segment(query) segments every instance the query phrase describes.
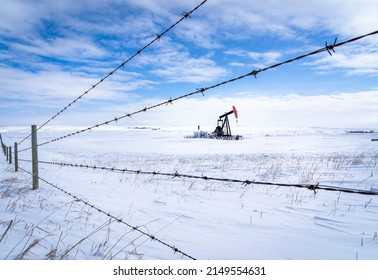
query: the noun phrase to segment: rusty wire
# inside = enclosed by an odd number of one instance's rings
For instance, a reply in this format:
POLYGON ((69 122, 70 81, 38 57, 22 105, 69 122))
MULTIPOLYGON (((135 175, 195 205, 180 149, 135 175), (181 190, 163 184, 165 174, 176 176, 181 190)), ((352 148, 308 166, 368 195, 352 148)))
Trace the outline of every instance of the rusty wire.
MULTIPOLYGON (((352 38, 348 40, 342 42, 336 43, 337 40, 335 38, 334 44, 329 45, 326 41, 325 46, 316 50, 296 57, 279 63, 274 64, 270 66, 249 72, 245 74, 210 86, 203 88, 199 88, 195 91, 161 102, 151 106, 140 109, 132 113, 127 113, 123 115, 101 123, 65 135, 42 143, 37 146, 45 145, 54 142, 76 135, 80 134, 84 132, 89 131, 96 128, 113 123, 125 118, 133 116, 164 105, 173 104, 173 102, 198 94, 203 94, 207 91, 221 86, 230 83, 243 79, 247 77, 252 76, 256 77, 259 73, 264 72, 271 69, 300 60, 307 57, 324 52, 328 52, 332 57, 332 52, 335 52, 335 48, 355 41, 360 40, 366 37, 378 34, 378 30, 367 34, 352 38)), ((18 151, 20 152, 31 149, 31 147, 18 151)))
MULTIPOLYGON (((36 129, 39 130, 45 126, 77 102, 103 82, 117 71, 125 66, 129 62, 144 51, 154 43, 158 41, 176 26, 187 18, 191 18, 192 13, 194 12, 207 2, 207 0, 204 0, 192 10, 188 12, 182 12, 182 17, 168 28, 161 33, 156 35, 154 39, 152 40, 142 48, 138 50, 131 56, 106 75, 100 79, 97 83, 93 84, 90 88, 67 105, 53 116, 40 126, 36 129)), ((30 134, 18 143, 19 145, 32 135, 30 134)))
POLYGON ((335 187, 336 186, 323 185, 319 183, 313 184, 297 184, 289 183, 267 182, 245 179, 246 180, 225 178, 213 177, 203 175, 191 175, 180 173, 177 171, 173 172, 175 173, 150 171, 136 170, 125 168, 108 167, 102 166, 80 164, 51 162, 47 161, 38 161, 43 164, 55 165, 65 167, 84 168, 88 169, 99 170, 122 173, 140 174, 144 175, 163 176, 173 178, 181 178, 198 179, 208 181, 215 181, 229 183, 237 183, 241 184, 245 186, 252 185, 263 185, 283 187, 289 187, 302 188, 310 190, 315 192, 315 193, 319 190, 334 191, 339 192, 352 193, 366 195, 378 195, 378 191, 368 190, 364 190, 347 188, 335 187))
MULTIPOLYGON (((115 216, 90 203, 74 194, 71 193, 56 185, 55 185, 40 177, 37 178, 42 181, 48 185, 62 192, 80 202, 99 212, 116 221, 125 225, 130 228, 134 231, 138 232, 143 235, 146 236, 152 240, 150 241, 155 241, 173 250, 174 253, 178 253, 192 260, 196 260, 195 258, 178 249, 178 248, 163 241, 155 236, 140 229, 140 227, 132 225, 122 219, 115 216)), ((22 168, 19 169, 31 175, 32 175, 32 173, 22 168)))

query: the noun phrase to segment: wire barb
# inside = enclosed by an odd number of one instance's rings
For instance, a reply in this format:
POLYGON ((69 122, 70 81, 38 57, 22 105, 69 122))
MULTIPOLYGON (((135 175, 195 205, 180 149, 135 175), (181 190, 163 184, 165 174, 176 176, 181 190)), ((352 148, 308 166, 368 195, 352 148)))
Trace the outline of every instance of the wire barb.
POLYGON ((245 186, 252 184, 253 184, 254 180, 253 181, 247 180, 246 179, 243 183, 244 187, 245 186))
POLYGON ((257 74, 262 70, 260 69, 258 70, 253 70, 250 74, 254 76, 256 78, 257 78, 257 74))
POLYGON ((204 88, 197 88, 197 92, 202 94, 202 96, 204 96, 204 92, 208 89, 204 88))
MULTIPOLYGON (((93 85, 87 90, 75 99, 53 116, 40 126, 36 129, 39 130, 48 124, 58 116, 65 111, 72 105, 96 88, 99 84, 103 82, 121 68, 125 66, 125 64, 132 60, 136 56, 141 54, 141 53, 155 42, 160 40, 160 38, 171 30, 186 18, 191 17, 191 14, 198 9, 208 1, 204 0, 193 9, 189 12, 182 12, 182 17, 174 23, 163 32, 156 35, 156 37, 143 47, 137 50, 134 54, 124 61, 114 69, 105 76, 100 78, 100 79, 97 83, 93 85)), ((31 134, 21 141, 17 144, 20 144, 31 136, 31 134)))
MULTIPOLYGON (((376 35, 378 34, 378 30, 367 34, 363 35, 349 39, 349 40, 338 43, 336 43, 337 39, 336 37, 333 45, 329 45, 326 41, 326 47, 321 48, 317 50, 287 60, 258 70, 254 70, 248 73, 204 88, 197 88, 197 90, 193 92, 182 95, 175 98, 169 99, 172 101, 177 101, 177 100, 189 97, 193 95, 201 93, 203 96, 205 91, 219 87, 229 83, 235 82, 242 79, 252 75, 256 77, 257 74, 283 65, 291 63, 298 60, 303 59, 307 57, 327 51, 331 56, 333 51, 335 53, 334 48, 339 46, 359 40, 369 36, 376 35)), ((114 122, 114 119, 97 125, 67 135, 62 137, 58 138, 42 143, 37 146, 45 145, 49 143, 64 139, 68 137, 88 131, 94 128, 114 122)), ((167 101, 166 101, 147 107, 126 115, 118 117, 117 120, 147 111, 167 104, 167 101)), ((29 149, 20 150, 20 152, 25 150, 32 149, 28 148, 29 149)), ((202 4, 206 2, 207 1, 203 1, 202 4)))
POLYGON ((327 41, 326 43, 325 41, 325 47, 330 56, 332 56, 331 50, 334 54, 335 52, 335 50, 334 49, 337 41, 337 37, 336 37, 333 44, 332 45, 328 45, 327 41))
MULTIPOLYGON (((88 202, 84 199, 77 196, 59 187, 40 177, 37 178, 42 181, 48 185, 62 192, 80 202, 104 215, 121 223, 132 229, 134 231, 136 231, 143 235, 151 238, 151 240, 159 243, 167 247, 172 249, 175 252, 177 252, 190 259, 195 260, 197 260, 195 258, 178 249, 174 246, 167 243, 161 240, 154 236, 149 233, 142 230, 138 227, 132 225, 113 215, 109 212, 105 211, 98 207, 88 202)), ((20 168, 20 170, 29 174, 32 175, 32 173, 22 168, 20 168)))
MULTIPOLYGON (((245 186, 253 184, 258 185, 263 185, 283 187, 288 187, 305 188, 314 191, 316 195, 318 189, 319 190, 334 191, 367 195, 378 195, 378 192, 371 190, 371 191, 355 189, 343 188, 332 186, 325 185, 321 185, 319 182, 315 184, 306 184, 308 185, 300 184, 285 183, 271 182, 266 182, 248 179, 244 180, 237 179, 225 178, 210 177, 203 174, 200 176, 196 175, 192 175, 181 173, 177 170, 173 173, 163 173, 155 171, 134 170, 130 169, 122 169, 114 167, 98 167, 95 165, 93 166, 88 166, 88 168, 97 169, 113 172, 126 172, 139 175, 140 174, 144 175, 163 176, 168 176, 172 178, 180 178, 199 179, 208 181, 214 181, 232 183, 239 183, 245 186)), ((52 162, 39 161, 39 163, 54 165, 78 167, 71 164, 52 162)))
POLYGON ((319 183, 315 184, 317 185, 310 185, 307 187, 309 190, 313 190, 315 195, 316 193, 317 195, 317 191, 319 188, 319 183))
POLYGON ((182 12, 182 14, 184 18, 189 18, 187 17, 191 18, 191 12, 182 12))

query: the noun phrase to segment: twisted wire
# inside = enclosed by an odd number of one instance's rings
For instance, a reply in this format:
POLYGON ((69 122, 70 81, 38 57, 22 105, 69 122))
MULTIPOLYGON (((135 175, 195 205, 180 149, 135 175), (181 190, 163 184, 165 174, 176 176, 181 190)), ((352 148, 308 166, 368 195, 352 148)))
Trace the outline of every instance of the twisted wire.
MULTIPOLYGON (((146 232, 142 230, 138 227, 130 224, 126 222, 122 219, 115 216, 90 203, 79 197, 55 185, 40 177, 38 177, 38 179, 49 185, 54 188, 57 189, 62 192, 78 201, 79 201, 102 214, 103 214, 117 221, 118 222, 123 224, 130 228, 134 231, 138 232, 143 235, 148 237, 153 241, 155 241, 173 250, 174 253, 178 253, 190 259, 195 260, 197 260, 195 258, 178 249, 178 248, 165 242, 151 234, 146 232)), ((31 175, 32 175, 32 173, 24 169, 19 167, 19 169, 31 175)))
POLYGON ((304 188, 315 192, 315 193, 319 190, 333 191, 340 192, 359 194, 364 195, 378 195, 378 191, 368 190, 364 190, 347 188, 335 187, 336 186, 323 185, 319 183, 313 184, 297 184, 289 183, 267 182, 246 179, 246 180, 235 179, 214 177, 206 176, 202 174, 201 176, 197 175, 191 175, 180 173, 177 171, 173 173, 165 172, 148 171, 128 169, 129 168, 122 168, 99 166, 94 165, 92 166, 83 164, 63 163, 62 162, 38 161, 43 164, 55 165, 65 167, 85 168, 88 169, 101 170, 114 172, 127 173, 149 175, 158 176, 162 176, 174 178, 183 178, 198 179, 208 181, 214 181, 230 183, 238 183, 246 186, 249 185, 263 185, 283 187, 287 187, 304 188))
MULTIPOLYGON (((193 12, 194 12, 207 2, 207 0, 204 0, 192 10, 188 12, 182 12, 182 17, 168 28, 161 33, 156 35, 156 37, 143 47, 135 52, 132 56, 125 60, 113 70, 103 77, 96 83, 94 84, 87 90, 67 105, 53 116, 40 126, 37 129, 37 131, 45 126, 74 104, 77 102, 103 82, 117 71, 122 68, 133 59, 144 51, 153 44, 161 39, 165 35, 180 23, 189 17, 190 19, 193 12)), ((31 136, 30 134, 18 143, 19 145, 31 136)))
MULTIPOLYGON (((326 42, 324 47, 308 53, 287 60, 267 67, 258 69, 228 80, 203 88, 199 88, 195 91, 161 102, 151 106, 140 109, 132 113, 127 113, 121 116, 115 118, 77 131, 42 143, 37 146, 41 146, 67 138, 99 127, 113 123, 125 118, 133 116, 164 105, 173 104, 173 102, 198 94, 204 95, 205 92, 211 89, 213 89, 245 78, 251 76, 257 77, 258 74, 277 67, 297 61, 310 56, 324 52, 328 52, 332 57, 332 52, 335 52, 335 48, 370 36, 378 34, 378 30, 367 34, 352 38, 348 40, 342 42, 336 43, 337 37, 334 42, 334 43, 330 45, 326 42)), ((19 151, 21 152, 31 149, 31 147, 19 151)))

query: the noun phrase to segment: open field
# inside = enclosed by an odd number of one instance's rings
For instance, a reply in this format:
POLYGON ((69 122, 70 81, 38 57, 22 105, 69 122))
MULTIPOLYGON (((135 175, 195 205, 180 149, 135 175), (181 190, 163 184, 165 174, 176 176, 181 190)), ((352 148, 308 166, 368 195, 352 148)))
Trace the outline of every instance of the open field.
MULTIPOLYGON (((197 259, 378 259, 378 209, 377 196, 285 187, 241 184, 175 177, 106 171, 95 169, 60 166, 40 163, 39 170, 40 177, 66 191, 66 193, 41 181, 39 190, 31 191, 31 176, 24 172, 15 173, 3 156, 0 161, 0 259, 188 259, 183 255, 112 218, 116 217, 197 259), (100 208, 112 216, 104 215, 89 205, 100 208), (85 200, 87 205, 72 196, 85 200)), ((376 133, 346 133, 346 129, 313 128, 309 129, 269 129, 256 131, 238 126, 236 133, 245 136, 243 141, 225 141, 210 139, 185 139, 184 136, 192 133, 191 129, 178 127, 150 128, 108 127, 39 147, 39 161, 90 165, 148 171, 188 174, 202 176, 284 183, 322 184, 339 187, 378 191, 378 142, 372 142, 370 138, 378 138, 376 133)), ((1 127, 4 142, 9 145, 22 139, 29 133, 28 128, 1 127)), ((39 143, 76 130, 75 127, 51 127, 38 133, 39 143)), ((20 167, 31 172, 30 154, 29 150, 20 153, 20 167)), ((30 144, 28 139, 20 148, 28 148, 30 144)))

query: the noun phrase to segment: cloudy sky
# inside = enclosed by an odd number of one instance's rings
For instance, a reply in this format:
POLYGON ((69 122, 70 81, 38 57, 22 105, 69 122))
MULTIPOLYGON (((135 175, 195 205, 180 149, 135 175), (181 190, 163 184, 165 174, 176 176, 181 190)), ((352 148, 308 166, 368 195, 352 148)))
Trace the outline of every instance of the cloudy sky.
MULTIPOLYGON (((115 73, 56 118, 48 125, 92 125, 209 86, 323 47, 327 41, 330 45, 337 38, 338 42, 378 30, 378 0, 331 0, 327 1, 273 0, 258 1, 250 0, 208 0, 204 5, 115 73)), ((62 1, 44 0, 0 0, 0 126, 42 124, 100 80, 182 17, 182 13, 190 11, 203 1, 151 0, 66 0, 62 1)), ((239 124, 254 126, 317 126, 378 128, 378 34, 337 48, 331 56, 326 52, 261 73, 256 78, 250 77, 206 91, 205 96, 199 94, 121 121, 119 125, 180 125, 215 124, 217 116, 236 106, 239 112, 239 124)))

